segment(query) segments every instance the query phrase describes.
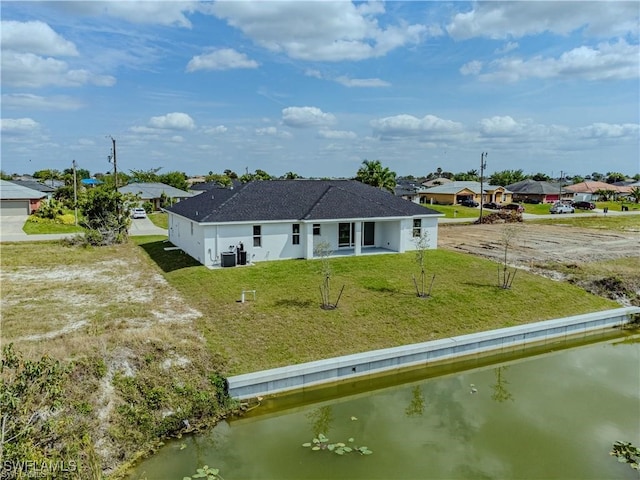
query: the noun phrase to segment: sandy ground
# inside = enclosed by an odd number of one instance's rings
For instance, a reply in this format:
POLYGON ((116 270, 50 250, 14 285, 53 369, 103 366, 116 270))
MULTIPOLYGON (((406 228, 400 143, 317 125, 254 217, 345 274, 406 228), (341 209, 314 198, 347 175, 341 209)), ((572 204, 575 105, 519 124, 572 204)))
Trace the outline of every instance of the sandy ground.
MULTIPOLYGON (((640 217, 638 231, 620 232, 605 230, 600 231, 557 225, 521 224, 512 224, 515 234, 512 238, 508 251, 508 264, 526 266, 536 263, 557 262, 587 262, 637 256, 640 256, 640 217)), ((479 225, 439 225, 438 240, 438 247, 451 250, 477 255, 499 261, 503 261, 505 224, 479 225)))

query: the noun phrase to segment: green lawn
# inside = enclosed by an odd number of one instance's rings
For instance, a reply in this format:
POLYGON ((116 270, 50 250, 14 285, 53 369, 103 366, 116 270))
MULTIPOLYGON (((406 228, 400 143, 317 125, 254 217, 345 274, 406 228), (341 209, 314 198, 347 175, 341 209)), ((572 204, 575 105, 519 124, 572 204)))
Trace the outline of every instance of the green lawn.
POLYGON ((601 229, 631 231, 635 231, 640 232, 640 215, 635 214, 623 215, 613 215, 605 216, 601 213, 597 216, 569 217, 563 215, 559 215, 554 218, 536 219, 528 219, 526 223, 556 224, 560 218, 563 224, 584 228, 601 229))
POLYGON ((170 284, 177 288, 192 306, 204 314, 197 325, 208 341, 210 348, 228 360, 230 375, 353 353, 413 343, 565 316, 618 307, 617 303, 587 293, 579 287, 519 271, 511 290, 498 288, 497 263, 467 255, 439 250, 429 251, 427 257, 428 274, 436 273, 432 299, 420 299, 415 294, 412 277, 419 274, 414 253, 381 255, 331 259, 333 302, 344 285, 344 290, 337 310, 327 311, 320 309, 321 261, 292 260, 265 262, 252 266, 210 270, 179 251, 165 251, 166 243, 159 237, 136 237, 136 241, 161 268, 170 284), (252 289, 257 291, 257 300, 240 303, 241 291, 252 289))
POLYGON ((424 206, 430 209, 435 210, 441 213, 445 214, 445 218, 461 218, 478 219, 480 212, 479 208, 475 208, 467 207, 459 205, 436 205, 424 204, 424 206))
POLYGON ((160 228, 168 229, 168 216, 166 213, 162 212, 155 212, 150 214, 149 213, 148 217, 154 225, 160 228))
POLYGON ((66 225, 54 223, 39 223, 28 221, 23 225, 23 231, 29 235, 42 234, 67 234, 80 233, 84 231, 83 227, 72 225, 66 225))

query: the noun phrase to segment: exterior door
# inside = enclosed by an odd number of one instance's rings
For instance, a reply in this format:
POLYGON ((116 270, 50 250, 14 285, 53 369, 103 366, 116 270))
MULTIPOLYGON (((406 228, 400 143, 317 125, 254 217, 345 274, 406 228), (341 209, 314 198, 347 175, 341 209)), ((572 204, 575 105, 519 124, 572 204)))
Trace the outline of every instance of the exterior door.
POLYGON ((354 246, 355 228, 355 223, 339 223, 338 234, 338 247, 347 247, 354 246))
POLYGON ((364 222, 363 227, 362 246, 371 246, 375 245, 375 222, 364 222))

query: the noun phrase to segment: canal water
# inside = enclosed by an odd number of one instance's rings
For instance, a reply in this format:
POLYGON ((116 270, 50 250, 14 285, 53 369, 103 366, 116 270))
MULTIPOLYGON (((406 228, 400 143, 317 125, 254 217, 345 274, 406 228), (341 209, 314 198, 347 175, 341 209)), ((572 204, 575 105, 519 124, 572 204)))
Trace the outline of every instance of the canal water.
POLYGON ((552 351, 513 353, 496 364, 496 357, 430 369, 421 369, 394 376, 322 389, 302 395, 286 396, 265 402, 245 417, 221 423, 208 433, 168 442, 158 453, 138 466, 129 478, 166 479, 180 480, 204 465, 217 468, 225 480, 248 479, 579 479, 638 478, 637 472, 608 454, 616 440, 640 444, 640 333, 578 345, 564 345, 552 351), (352 452, 341 456, 328 450, 313 451, 302 446, 321 433, 331 442, 342 442, 353 447, 367 446, 373 453, 367 456, 352 452))

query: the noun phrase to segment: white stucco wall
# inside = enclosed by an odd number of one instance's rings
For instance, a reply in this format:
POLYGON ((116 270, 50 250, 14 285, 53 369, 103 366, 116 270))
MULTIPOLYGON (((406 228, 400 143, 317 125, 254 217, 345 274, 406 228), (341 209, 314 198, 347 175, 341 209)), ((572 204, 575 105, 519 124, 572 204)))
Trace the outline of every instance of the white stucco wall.
MULTIPOLYGON (((320 224, 320 235, 313 235, 313 222, 282 222, 223 224, 200 224, 170 213, 169 218, 169 241, 203 264, 209 266, 220 264, 222 253, 234 250, 242 242, 249 262, 258 262, 284 259, 311 258, 316 247, 322 242, 328 242, 332 251, 338 251, 338 223, 350 223, 354 221, 349 219, 327 222, 314 222, 320 224), (300 243, 294 246, 292 239, 292 223, 300 223, 300 243), (261 225, 261 246, 254 246, 253 230, 254 225, 261 225)), ((374 243, 373 247, 382 248, 400 252, 416 250, 416 243, 413 234, 413 218, 403 218, 401 219, 366 219, 375 223, 374 243)), ((430 216, 422 218, 422 231, 427 233, 429 238, 429 248, 437 248, 437 217, 430 216)), ((362 225, 356 225, 356 238, 359 242, 362 237, 362 225)), ((355 248, 355 254, 366 253, 366 246, 355 248)))

